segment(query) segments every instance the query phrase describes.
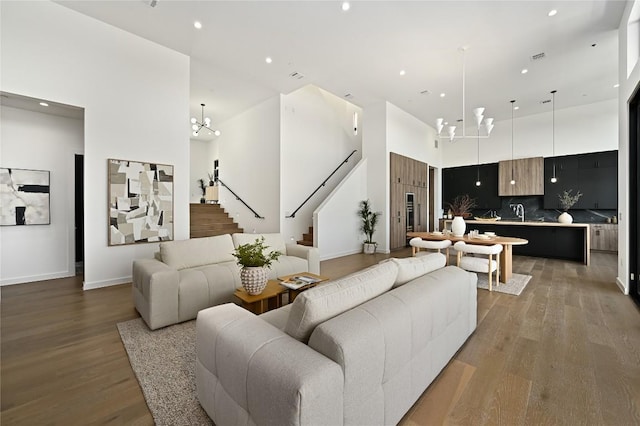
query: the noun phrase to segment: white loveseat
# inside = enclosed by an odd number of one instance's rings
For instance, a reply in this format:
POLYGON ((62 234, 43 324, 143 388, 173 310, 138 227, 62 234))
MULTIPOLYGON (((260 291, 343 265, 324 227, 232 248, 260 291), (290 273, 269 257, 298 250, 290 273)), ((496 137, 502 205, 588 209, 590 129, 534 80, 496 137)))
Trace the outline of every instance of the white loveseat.
POLYGON ((196 318, 198 311, 216 305, 234 301, 233 292, 241 286, 240 277, 240 268, 232 254, 237 245, 253 242, 258 238, 264 237, 266 245, 272 250, 280 250, 283 254, 277 261, 273 262, 269 274, 269 278, 301 272, 319 273, 319 256, 316 248, 286 243, 280 234, 236 234, 167 242, 161 243, 155 259, 140 259, 133 262, 133 281, 132 290, 135 307, 151 330, 196 318))
POLYGON ((198 400, 217 425, 396 425, 476 328, 477 311, 476 292, 477 275, 453 266, 444 267, 445 259, 442 254, 432 254, 418 258, 395 259, 303 292, 289 305, 257 316, 233 304, 224 304, 200 311, 196 323, 196 383, 198 400))

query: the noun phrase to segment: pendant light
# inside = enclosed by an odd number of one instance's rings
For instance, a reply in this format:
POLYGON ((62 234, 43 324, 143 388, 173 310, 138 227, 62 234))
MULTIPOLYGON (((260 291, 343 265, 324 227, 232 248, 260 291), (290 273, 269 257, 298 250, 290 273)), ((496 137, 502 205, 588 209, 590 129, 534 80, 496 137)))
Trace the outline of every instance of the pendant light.
POLYGON ((511 105, 511 177, 510 184, 514 186, 516 182, 514 178, 514 105, 516 101, 517 100, 512 100, 510 101, 511 105))
POLYGON ((555 152, 555 97, 556 89, 550 92, 552 95, 552 151, 553 163, 552 176, 550 180, 551 183, 556 183, 557 181, 556 173, 555 152))
POLYGON ((480 176, 479 172, 479 168, 480 160, 479 162, 480 148, 480 139, 479 134, 480 130, 480 126, 478 123, 477 130, 477 179, 475 185, 479 187, 481 184, 480 176))
POLYGON ((211 128, 211 119, 204 116, 204 110, 205 104, 201 102, 201 121, 199 121, 194 117, 191 118, 192 130, 192 135, 197 137, 202 129, 206 129, 210 132, 216 136, 220 136, 221 132, 219 130, 211 128))

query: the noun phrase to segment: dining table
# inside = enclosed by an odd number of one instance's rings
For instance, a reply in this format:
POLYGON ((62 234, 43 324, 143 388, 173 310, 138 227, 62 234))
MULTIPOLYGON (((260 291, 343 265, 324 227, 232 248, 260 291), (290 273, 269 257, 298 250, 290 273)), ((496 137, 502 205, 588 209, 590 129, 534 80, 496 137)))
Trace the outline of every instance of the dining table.
POLYGON ((477 236, 471 236, 467 233, 462 236, 455 236, 450 232, 407 232, 407 238, 419 238, 430 241, 436 241, 449 240, 453 243, 463 241, 468 244, 487 245, 499 244, 503 246, 503 250, 500 254, 500 281, 506 283, 513 274, 512 269, 512 245, 523 245, 528 244, 528 240, 520 238, 481 234, 477 236))

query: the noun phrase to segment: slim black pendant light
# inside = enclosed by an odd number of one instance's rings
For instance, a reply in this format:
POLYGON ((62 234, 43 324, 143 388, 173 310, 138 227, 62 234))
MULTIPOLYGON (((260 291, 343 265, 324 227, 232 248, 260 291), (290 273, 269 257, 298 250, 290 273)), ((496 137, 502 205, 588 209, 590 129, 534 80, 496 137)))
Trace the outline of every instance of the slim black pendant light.
POLYGON ((479 167, 480 161, 479 163, 480 147, 480 139, 479 135, 480 127, 478 123, 477 132, 477 175, 476 186, 481 186, 481 182, 479 172, 479 167))
POLYGON ((556 89, 550 92, 552 95, 552 157, 554 157, 553 161, 553 165, 552 176, 550 180, 551 183, 556 183, 557 181, 556 173, 555 152, 555 97, 556 89))
POLYGON ((514 186, 516 182, 514 178, 514 105, 516 101, 517 100, 511 100, 511 155, 511 177, 510 184, 514 186))

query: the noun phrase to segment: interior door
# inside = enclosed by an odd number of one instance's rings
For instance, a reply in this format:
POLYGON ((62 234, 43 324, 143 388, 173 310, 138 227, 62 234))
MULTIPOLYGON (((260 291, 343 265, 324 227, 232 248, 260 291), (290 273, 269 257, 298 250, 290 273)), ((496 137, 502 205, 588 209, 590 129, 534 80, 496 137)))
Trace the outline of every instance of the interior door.
POLYGON ((638 268, 640 264, 640 251, 638 245, 640 238, 640 206, 638 193, 635 189, 640 185, 640 175, 639 171, 640 157, 640 84, 636 89, 629 103, 629 211, 629 272, 630 294, 636 303, 640 306, 640 287, 638 284, 638 268))

